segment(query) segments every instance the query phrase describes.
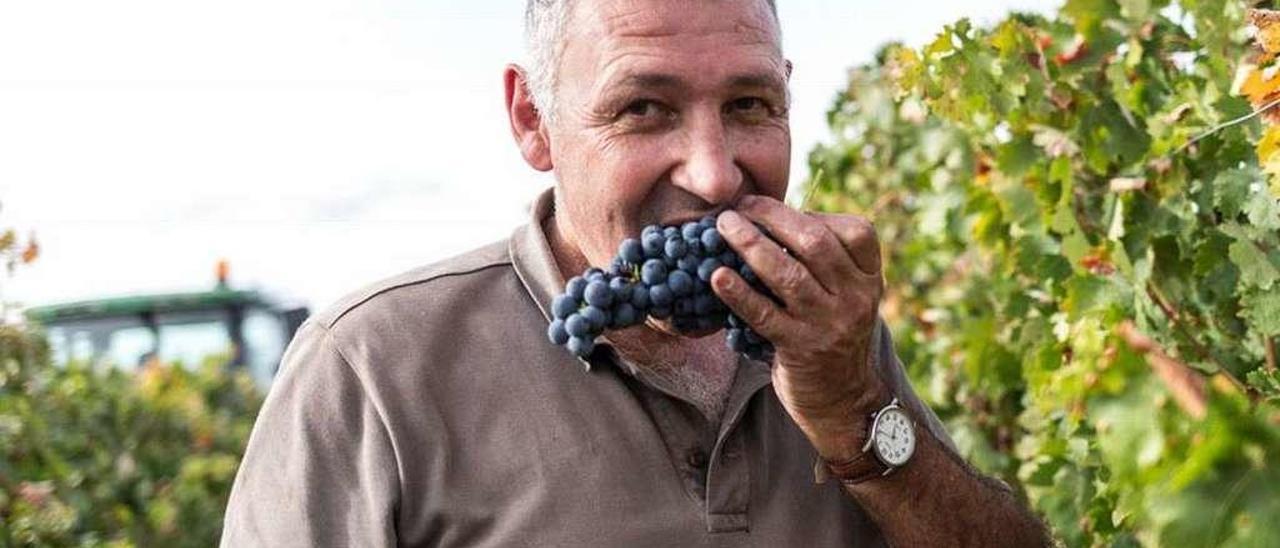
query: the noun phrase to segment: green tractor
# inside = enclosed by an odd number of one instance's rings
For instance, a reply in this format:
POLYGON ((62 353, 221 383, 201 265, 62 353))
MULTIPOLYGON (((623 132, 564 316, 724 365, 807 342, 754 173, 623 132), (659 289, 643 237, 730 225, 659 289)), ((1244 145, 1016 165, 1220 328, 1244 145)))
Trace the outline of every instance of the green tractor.
POLYGON ((276 372, 285 347, 309 313, 307 307, 284 301, 260 291, 235 289, 228 287, 225 263, 219 263, 217 284, 212 290, 182 293, 150 294, 90 300, 29 308, 26 317, 46 330, 56 364, 78 361, 100 366, 133 370, 153 360, 193 367, 209 356, 226 356, 226 366, 246 368, 260 387, 267 389, 276 372))

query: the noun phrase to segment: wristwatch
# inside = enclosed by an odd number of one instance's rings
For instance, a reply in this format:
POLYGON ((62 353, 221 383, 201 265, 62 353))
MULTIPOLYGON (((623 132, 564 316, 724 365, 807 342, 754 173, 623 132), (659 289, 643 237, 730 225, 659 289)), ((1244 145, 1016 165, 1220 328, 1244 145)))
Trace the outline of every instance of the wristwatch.
POLYGON ((831 475, 847 485, 854 485, 878 477, 886 476, 909 461, 914 452, 916 441, 914 423, 899 404, 898 398, 894 398, 891 403, 871 415, 869 436, 860 453, 845 461, 823 460, 831 475))

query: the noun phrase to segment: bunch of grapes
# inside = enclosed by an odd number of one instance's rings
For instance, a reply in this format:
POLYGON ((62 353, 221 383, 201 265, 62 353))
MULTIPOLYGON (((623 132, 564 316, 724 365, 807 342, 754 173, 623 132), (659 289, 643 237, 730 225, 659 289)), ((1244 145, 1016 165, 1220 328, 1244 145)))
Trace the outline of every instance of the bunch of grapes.
POLYGON ((586 357, 594 349, 595 339, 607 329, 620 329, 644 323, 648 317, 670 321, 675 329, 685 332, 725 327, 727 344, 734 351, 759 361, 774 352, 772 345, 731 312, 710 288, 711 275, 721 266, 732 268, 755 289, 769 296, 773 296, 746 263, 725 242, 716 228, 716 217, 708 216, 696 222, 689 222, 679 227, 651 225, 644 228, 639 239, 629 238, 623 241, 608 270, 593 268, 568 280, 563 294, 556 297, 552 304, 553 319, 548 329, 548 337, 554 344, 566 346, 574 355, 586 357))

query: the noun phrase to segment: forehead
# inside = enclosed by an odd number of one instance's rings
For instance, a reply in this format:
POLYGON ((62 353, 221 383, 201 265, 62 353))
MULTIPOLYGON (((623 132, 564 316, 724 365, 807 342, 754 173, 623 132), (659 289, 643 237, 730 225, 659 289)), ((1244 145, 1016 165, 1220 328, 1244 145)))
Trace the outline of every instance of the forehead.
POLYGON ((646 67, 678 72, 681 64, 687 70, 704 73, 730 70, 734 64, 765 64, 777 67, 782 62, 777 24, 765 0, 585 0, 576 2, 565 32, 563 79, 604 79, 611 73, 642 70, 646 67))

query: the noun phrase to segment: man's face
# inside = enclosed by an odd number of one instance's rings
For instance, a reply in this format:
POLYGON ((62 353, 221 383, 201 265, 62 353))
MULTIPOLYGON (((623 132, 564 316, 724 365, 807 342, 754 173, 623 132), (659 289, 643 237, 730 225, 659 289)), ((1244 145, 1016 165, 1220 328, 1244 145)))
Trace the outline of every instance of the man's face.
POLYGON ((558 178, 557 223, 593 266, 606 266, 624 237, 637 237, 645 224, 677 224, 728 208, 743 194, 764 194, 781 200, 786 191, 790 152, 786 86, 789 69, 781 54, 773 18, 764 0, 606 0, 577 3, 568 27, 557 87, 557 121, 548 127, 551 159, 558 178))

